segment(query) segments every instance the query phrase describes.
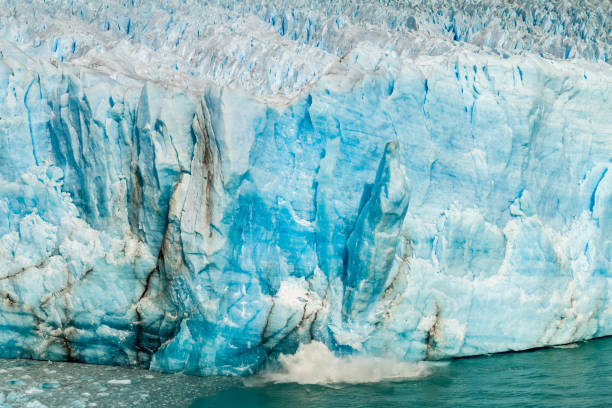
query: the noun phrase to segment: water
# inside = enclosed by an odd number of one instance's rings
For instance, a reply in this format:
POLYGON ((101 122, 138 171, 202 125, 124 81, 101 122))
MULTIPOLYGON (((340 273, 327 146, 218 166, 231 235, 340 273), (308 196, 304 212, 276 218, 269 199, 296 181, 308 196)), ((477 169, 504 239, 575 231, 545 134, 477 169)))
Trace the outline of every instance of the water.
POLYGON ((242 408, 259 407, 302 407, 306 408, 321 407, 481 407, 612 407, 612 337, 564 346, 517 353, 509 353, 453 360, 445 364, 432 366, 430 371, 419 378, 407 381, 331 386, 287 384, 269 384, 257 387, 237 387, 198 400, 191 407, 221 407, 238 406, 242 408))
POLYGON ((396 365, 390 368, 380 368, 384 361, 340 361, 324 352, 306 361, 299 355, 288 357, 282 369, 246 380, 220 377, 208 378, 158 374, 142 370, 68 363, 53 363, 16 360, 0 360, 0 402, 15 407, 193 407, 238 407, 242 408, 261 407, 304 408, 327 407, 480 407, 484 406, 507 407, 612 407, 612 337, 562 347, 453 360, 442 364, 396 365), (399 381, 383 381, 368 384, 367 379, 386 378, 387 374, 399 381), (301 384, 283 381, 316 382, 321 384, 301 384), (337 383, 343 380, 366 383, 357 384, 337 383), (323 386, 326 378, 331 382, 323 386))
POLYGON ((181 375, 160 374, 144 370, 73 363, 32 361, 28 360, 0 360, 0 408, 13 407, 43 408, 68 407, 72 408, 91 407, 152 407, 156 408, 179 407, 187 407, 197 398, 222 391, 239 383, 241 379, 224 377, 204 378, 181 375))

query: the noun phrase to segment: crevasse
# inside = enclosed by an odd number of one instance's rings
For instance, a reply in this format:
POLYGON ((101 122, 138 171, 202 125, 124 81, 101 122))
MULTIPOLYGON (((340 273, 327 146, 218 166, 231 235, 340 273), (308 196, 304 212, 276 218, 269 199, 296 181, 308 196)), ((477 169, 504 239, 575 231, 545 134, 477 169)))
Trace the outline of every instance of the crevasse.
POLYGON ((283 2, 272 6, 259 2, 113 1, 106 7, 80 1, 3 1, 0 30, 0 265, 0 356, 132 365, 204 375, 252 373, 279 353, 290 353, 314 339, 336 353, 369 355, 408 361, 526 349, 612 334, 612 177, 608 171, 612 154, 612 69, 610 65, 610 5, 606 2, 532 2, 527 5, 492 2, 487 8, 476 2, 327 3, 283 2))

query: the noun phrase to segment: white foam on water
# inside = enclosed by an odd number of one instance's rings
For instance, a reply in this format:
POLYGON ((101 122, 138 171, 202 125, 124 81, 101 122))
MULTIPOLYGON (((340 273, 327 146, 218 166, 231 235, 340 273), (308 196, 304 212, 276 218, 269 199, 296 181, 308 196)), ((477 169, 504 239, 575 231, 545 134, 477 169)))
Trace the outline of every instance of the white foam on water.
POLYGON ((568 344, 558 345, 552 346, 553 348, 564 349, 573 349, 579 347, 579 345, 575 343, 572 343, 568 344))
POLYGON ((245 380, 245 386, 255 386, 270 382, 277 383, 317 384, 322 385, 371 383, 386 381, 401 381, 422 378, 430 374, 435 366, 444 365, 449 363, 413 362, 404 362, 389 358, 356 355, 346 356, 337 356, 322 343, 314 341, 308 344, 301 344, 294 355, 281 354, 278 359, 280 367, 263 371, 258 375, 245 380))

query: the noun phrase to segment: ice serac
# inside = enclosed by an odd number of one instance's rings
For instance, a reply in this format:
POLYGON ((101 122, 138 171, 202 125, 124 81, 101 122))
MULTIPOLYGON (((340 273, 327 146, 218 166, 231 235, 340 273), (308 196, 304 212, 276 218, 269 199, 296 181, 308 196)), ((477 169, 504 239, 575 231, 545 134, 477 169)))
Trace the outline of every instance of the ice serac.
POLYGON ((373 3, 188 1, 138 2, 111 1, 101 8, 88 1, 0 1, 0 321, 0 356, 132 365, 204 375, 253 373, 280 354, 294 353, 301 344, 318 341, 337 354, 371 355, 406 361, 528 349, 612 334, 612 124, 609 1, 525 3, 494 1, 475 7, 473 2, 383 2, 373 3))
POLYGON ((387 143, 373 185, 366 185, 362 200, 365 204, 361 205, 354 229, 349 236, 346 244, 347 250, 346 273, 344 283, 345 288, 344 311, 350 318, 363 311, 392 283, 394 276, 389 276, 395 256, 395 247, 400 242, 399 236, 408 205, 410 189, 403 169, 399 162, 399 142, 387 143))

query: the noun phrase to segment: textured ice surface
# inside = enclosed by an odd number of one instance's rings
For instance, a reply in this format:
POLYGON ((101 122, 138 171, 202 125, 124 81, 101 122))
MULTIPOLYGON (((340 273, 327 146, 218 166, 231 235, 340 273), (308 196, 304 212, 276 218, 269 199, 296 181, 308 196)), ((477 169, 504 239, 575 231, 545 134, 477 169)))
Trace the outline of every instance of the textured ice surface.
POLYGON ((360 4, 349 2, 286 2, 271 6, 267 2, 125 1, 2 1, 0 18, 0 356, 132 365, 200 374, 249 374, 280 353, 294 353, 300 344, 316 340, 335 352, 409 361, 525 349, 612 334, 612 176, 608 170, 612 154, 611 7, 609 1, 503 2, 417 2, 360 4))

